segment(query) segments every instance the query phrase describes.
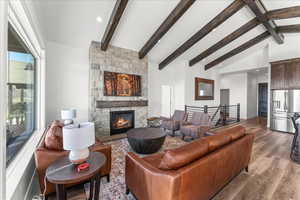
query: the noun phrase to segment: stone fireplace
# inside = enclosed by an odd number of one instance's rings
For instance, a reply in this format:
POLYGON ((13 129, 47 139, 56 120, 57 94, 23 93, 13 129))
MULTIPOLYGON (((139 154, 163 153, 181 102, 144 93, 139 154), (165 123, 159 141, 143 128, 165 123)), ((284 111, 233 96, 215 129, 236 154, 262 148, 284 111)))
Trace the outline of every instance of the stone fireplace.
POLYGON ((129 110, 125 111, 114 111, 110 112, 110 135, 124 133, 130 129, 134 128, 135 126, 135 114, 134 110, 129 110))
POLYGON ((127 124, 126 119, 121 119, 117 124, 126 126, 131 125, 136 128, 140 127, 144 127, 147 125, 148 111, 148 62, 147 58, 139 59, 138 52, 113 46, 109 46, 106 51, 101 51, 101 44, 98 42, 91 42, 89 57, 90 63, 89 90, 89 121, 95 122, 96 132, 97 137, 108 136, 112 134, 124 133, 126 131, 117 129, 112 130, 111 121, 112 113, 121 113, 125 111, 134 111, 134 117, 131 124, 127 124), (122 96, 104 96, 104 71, 123 73, 132 74, 141 76, 141 89, 142 93, 141 96, 124 97, 122 96))

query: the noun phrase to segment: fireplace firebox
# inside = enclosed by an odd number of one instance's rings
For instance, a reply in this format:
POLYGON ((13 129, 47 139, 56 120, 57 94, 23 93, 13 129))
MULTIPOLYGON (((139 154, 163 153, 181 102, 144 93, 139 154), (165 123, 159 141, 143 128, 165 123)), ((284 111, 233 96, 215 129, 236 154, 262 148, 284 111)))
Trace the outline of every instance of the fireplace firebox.
POLYGON ((134 110, 129 110, 125 111, 114 111, 110 112, 110 135, 124 133, 130 129, 131 129, 135 127, 135 115, 134 110))

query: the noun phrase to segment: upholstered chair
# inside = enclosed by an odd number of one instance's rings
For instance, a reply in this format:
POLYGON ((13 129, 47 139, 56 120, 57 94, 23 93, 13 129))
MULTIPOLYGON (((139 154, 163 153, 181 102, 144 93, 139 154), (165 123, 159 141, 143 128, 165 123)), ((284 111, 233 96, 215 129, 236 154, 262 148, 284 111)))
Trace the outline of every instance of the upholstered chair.
MULTIPOLYGON (((53 184, 46 180, 45 175, 47 169, 52 163, 61 158, 68 155, 70 151, 64 151, 63 146, 62 129, 63 125, 60 121, 54 121, 45 131, 44 136, 40 143, 35 152, 35 162, 39 179, 40 188, 41 192, 45 195, 46 200, 50 194, 55 192, 55 187, 53 184)), ((111 145, 106 145, 102 143, 96 138, 96 143, 88 149, 93 152, 99 152, 103 153, 106 157, 106 163, 101 170, 101 176, 105 176, 109 182, 111 167, 111 145)), ((74 185, 67 185, 68 188, 74 185)))
POLYGON ((161 124, 161 128, 165 129, 163 130, 168 130, 172 132, 172 136, 174 136, 176 131, 180 129, 180 124, 187 119, 187 115, 185 111, 177 110, 176 109, 172 117, 171 118, 167 118, 161 117, 162 121, 161 124))
POLYGON ((205 136, 206 132, 208 132, 211 127, 211 122, 210 117, 208 114, 200 112, 194 112, 190 121, 182 122, 180 127, 180 131, 182 135, 182 139, 184 140, 185 136, 189 136, 193 138, 194 139, 200 138, 205 136))

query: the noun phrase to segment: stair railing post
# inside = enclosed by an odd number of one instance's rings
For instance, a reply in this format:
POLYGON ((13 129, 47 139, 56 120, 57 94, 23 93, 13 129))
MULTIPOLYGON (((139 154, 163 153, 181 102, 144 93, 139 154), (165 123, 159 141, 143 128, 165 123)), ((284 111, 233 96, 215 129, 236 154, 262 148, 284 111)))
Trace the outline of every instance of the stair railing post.
POLYGON ((223 110, 222 108, 222 123, 224 127, 226 124, 226 103, 223 107, 222 105, 223 110))
POLYGON ((208 113, 208 106, 206 104, 204 107, 204 113, 208 113))
POLYGON ((240 103, 238 103, 237 106, 237 122, 240 122, 240 103))

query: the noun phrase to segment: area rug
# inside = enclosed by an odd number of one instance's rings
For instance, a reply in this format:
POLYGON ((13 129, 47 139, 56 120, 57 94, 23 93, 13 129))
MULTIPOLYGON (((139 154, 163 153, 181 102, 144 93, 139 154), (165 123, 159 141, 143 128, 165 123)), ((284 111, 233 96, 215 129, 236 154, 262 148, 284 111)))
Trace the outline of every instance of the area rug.
MULTIPOLYGON (((108 184, 105 177, 101 181, 100 192, 100 200, 136 200, 131 194, 127 195, 125 193, 126 188, 125 183, 125 156, 128 152, 133 151, 130 147, 126 137, 126 139, 108 142, 105 144, 110 144, 112 147, 112 165, 111 176, 110 174, 111 179, 108 184)), ((178 137, 173 137, 167 136, 164 144, 161 151, 178 147, 187 143, 178 137)), ((86 195, 89 196, 89 184, 86 184, 85 187, 86 195)), ((142 156, 144 155, 139 155, 142 156)))

